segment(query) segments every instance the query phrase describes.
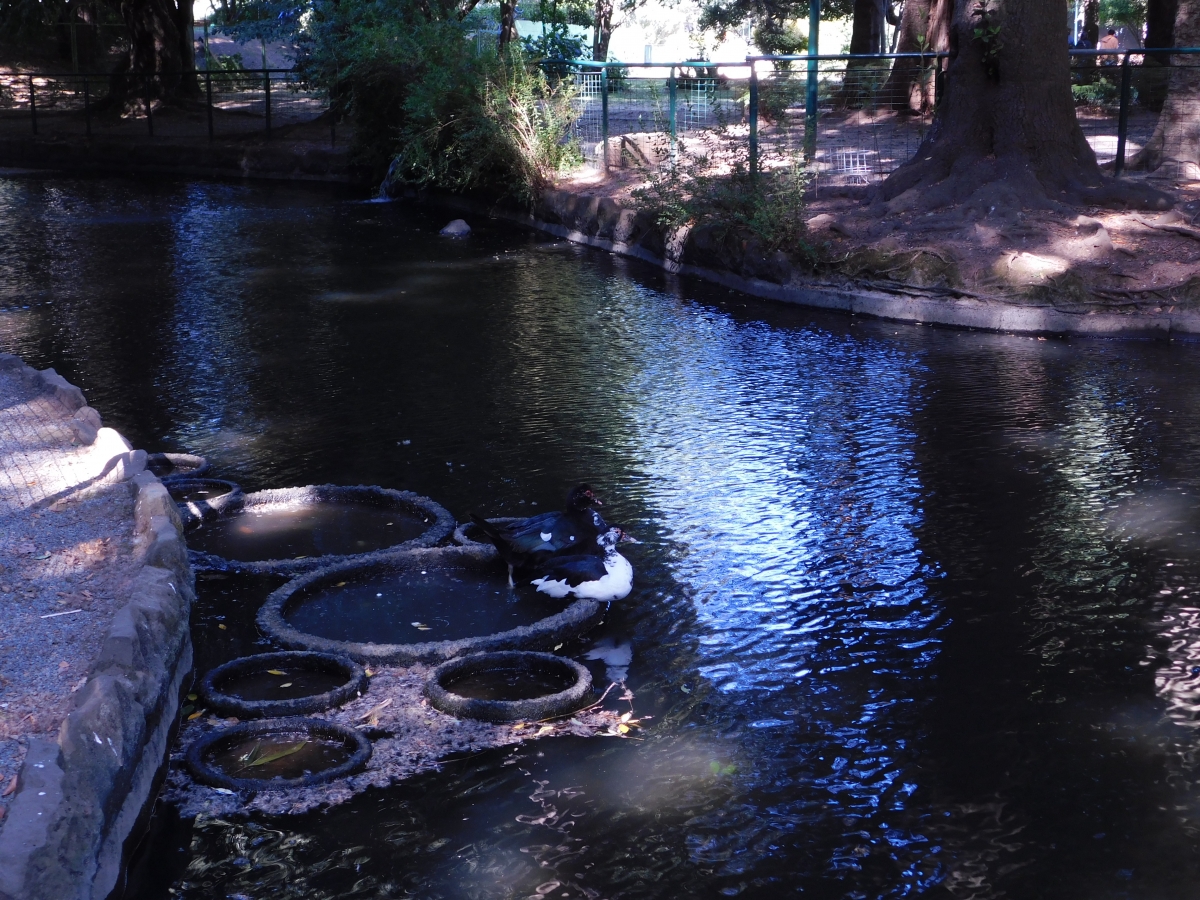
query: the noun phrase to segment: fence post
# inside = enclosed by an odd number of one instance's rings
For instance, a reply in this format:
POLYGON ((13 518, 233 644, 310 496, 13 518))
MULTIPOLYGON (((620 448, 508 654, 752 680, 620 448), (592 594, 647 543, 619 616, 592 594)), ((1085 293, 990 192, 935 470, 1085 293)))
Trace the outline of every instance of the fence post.
POLYGON ((265 100, 265 120, 266 134, 269 139, 271 132, 271 119, 270 70, 264 70, 265 100))
POLYGON ((818 107, 818 62, 816 58, 819 52, 819 29, 821 5, 820 0, 810 0, 810 11, 806 95, 805 109, 806 113, 805 124, 805 158, 809 161, 813 160, 816 153, 818 107))
POLYGON ((1116 156, 1114 167, 1114 177, 1120 177, 1124 171, 1128 126, 1129 107, 1131 100, 1131 79, 1130 52, 1126 50, 1122 63, 1121 86, 1116 156))
POLYGON ((29 75, 29 80, 30 102, 31 113, 32 131, 35 136, 38 133, 36 107, 35 85, 33 75, 29 75))
POLYGON ((748 113, 749 125, 749 161, 751 179, 756 181, 758 172, 758 97, 759 89, 757 71, 755 60, 750 59, 749 107, 748 113))
POLYGON ((85 121, 86 135, 90 138, 92 133, 91 128, 90 97, 90 87, 88 77, 84 77, 83 85, 85 108, 85 121))
POLYGON ((207 69, 207 62, 206 60, 205 80, 206 86, 207 116, 208 134, 210 141, 214 139, 213 106, 212 105, 212 86, 211 71, 207 69))
POLYGON ((610 165, 608 140, 609 136, 609 102, 608 93, 609 85, 607 64, 601 68, 600 77, 600 82, 602 98, 601 109, 602 113, 601 132, 603 151, 603 160, 605 173, 609 173, 610 165))
POLYGON ((677 102, 677 91, 676 74, 675 65, 670 66, 670 73, 668 85, 669 101, 669 118, 670 146, 673 163, 676 154, 677 138, 677 126, 676 122, 677 102))

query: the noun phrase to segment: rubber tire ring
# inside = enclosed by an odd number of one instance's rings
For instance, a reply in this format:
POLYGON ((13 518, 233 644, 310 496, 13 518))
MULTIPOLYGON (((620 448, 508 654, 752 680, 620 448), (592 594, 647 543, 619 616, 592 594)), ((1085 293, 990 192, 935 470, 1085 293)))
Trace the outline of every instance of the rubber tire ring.
POLYGON ((548 653, 528 651, 500 651, 462 656, 439 665, 430 672, 425 681, 425 693, 431 705, 440 711, 456 717, 477 719, 492 722, 539 721, 572 713, 585 706, 592 693, 592 679, 588 669, 574 660, 548 653), (548 666, 563 669, 574 674, 576 679, 573 685, 559 692, 529 699, 509 701, 474 699, 455 694, 444 686, 444 682, 466 674, 483 673, 496 669, 531 669, 548 666))
POLYGON ((245 501, 245 495, 239 485, 230 481, 212 478, 188 478, 169 478, 164 483, 175 502, 185 528, 193 524, 241 509, 245 501), (176 493, 199 487, 216 485, 228 487, 228 492, 207 500, 197 501, 187 501, 176 499, 176 493))
POLYGON ((198 477, 209 469, 208 460, 202 456, 190 454, 166 453, 152 453, 147 455, 146 462, 147 468, 153 473, 156 466, 160 466, 164 463, 170 464, 175 470, 181 470, 172 474, 169 470, 167 475, 157 476, 164 482, 180 479, 189 479, 198 477))
POLYGON ((197 691, 206 706, 226 715, 234 715, 241 719, 275 718, 304 715, 340 706, 366 693, 369 688, 369 680, 363 667, 347 657, 330 653, 310 651, 285 651, 240 657, 208 671, 200 682, 197 691), (220 690, 217 685, 231 678, 272 668, 287 668, 336 674, 346 678, 345 683, 329 691, 291 699, 269 700, 247 700, 220 690))
POLYGON ((186 750, 186 765, 193 778, 200 783, 235 791, 279 790, 317 785, 353 774, 365 767, 372 754, 372 743, 359 731, 320 719, 310 718, 281 718, 262 720, 216 729, 192 742, 186 750), (303 734, 341 739, 356 748, 348 761, 329 769, 292 779, 265 779, 239 778, 227 775, 205 761, 206 754, 215 747, 263 734, 276 734, 280 733, 303 734))

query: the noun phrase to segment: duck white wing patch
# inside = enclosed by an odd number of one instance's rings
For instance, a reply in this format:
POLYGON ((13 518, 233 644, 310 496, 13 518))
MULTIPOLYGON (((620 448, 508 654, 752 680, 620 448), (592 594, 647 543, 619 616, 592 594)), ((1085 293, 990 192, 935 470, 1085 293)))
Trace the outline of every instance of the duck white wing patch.
POLYGON ((542 532, 538 535, 543 542, 550 542, 552 537, 552 532, 542 532))
POLYGON ((535 579, 530 583, 536 586, 538 591, 546 594, 554 598, 562 598, 571 594, 573 590, 565 580, 554 580, 547 577, 535 579))

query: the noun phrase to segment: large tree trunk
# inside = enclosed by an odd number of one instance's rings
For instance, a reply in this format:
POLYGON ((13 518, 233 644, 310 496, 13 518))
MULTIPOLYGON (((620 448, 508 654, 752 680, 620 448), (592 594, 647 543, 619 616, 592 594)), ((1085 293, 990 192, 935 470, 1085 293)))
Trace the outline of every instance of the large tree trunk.
POLYGON ((881 197, 891 212, 914 208, 958 207, 966 215, 984 216, 1025 207, 1062 209, 1065 201, 1159 207, 1170 204, 1160 193, 1104 178, 1076 120, 1070 85, 1067 18, 1061 3, 1044 0, 993 0, 982 16, 980 0, 955 0, 945 94, 938 106, 932 126, 913 160, 896 170, 883 185, 881 197))
POLYGON ((1099 0, 1086 0, 1084 11, 1083 41, 1089 49, 1096 49, 1099 38, 1099 0))
MULTIPOLYGON (((1129 169, 1156 170, 1166 165, 1177 168, 1178 174, 1194 179, 1200 176, 1200 68, 1196 67, 1196 57, 1174 57, 1176 65, 1169 70, 1168 92, 1153 135, 1145 146, 1128 165, 1129 169)), ((1178 46, 1193 47, 1200 41, 1200 0, 1179 0, 1173 38, 1178 46)))
POLYGON ((884 32, 884 25, 887 8, 885 0, 855 0, 852 31, 849 52, 853 54, 875 54, 883 52, 884 32))
MULTIPOLYGON (((1135 73, 1139 104, 1155 111, 1161 111, 1167 95, 1170 59, 1169 54, 1147 54, 1143 65, 1135 73)), ((1178 0, 1147 0, 1145 48, 1168 48, 1174 46, 1174 29, 1178 8, 1178 0)))
POLYGON ((594 36, 592 52, 592 61, 603 62, 608 61, 609 48, 613 29, 612 20, 614 9, 614 0, 596 0, 594 10, 594 36))
POLYGON ((510 43, 518 40, 518 34, 515 22, 516 6, 515 0, 501 0, 500 7, 500 31, 498 41, 501 51, 510 43))
MULTIPOLYGON (((943 52, 949 48, 949 35, 953 4, 952 0, 906 0, 899 28, 898 53, 943 52)), ((887 104, 898 111, 921 115, 931 109, 935 103, 934 85, 937 61, 933 60, 923 63, 918 60, 897 59, 894 64, 888 80, 883 89, 887 104)))
POLYGON ((173 97, 180 86, 183 70, 181 55, 182 40, 178 25, 178 10, 172 0, 115 0, 114 4, 127 28, 131 45, 126 56, 113 75, 112 96, 114 100, 123 103, 138 100, 160 100, 173 97))

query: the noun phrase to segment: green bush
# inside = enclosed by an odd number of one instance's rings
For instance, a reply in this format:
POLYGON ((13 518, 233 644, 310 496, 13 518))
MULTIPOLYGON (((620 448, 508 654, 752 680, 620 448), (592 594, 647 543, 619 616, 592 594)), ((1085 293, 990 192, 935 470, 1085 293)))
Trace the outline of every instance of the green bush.
POLYGON ((475 41, 471 26, 454 17, 431 21, 414 14, 414 6, 402 0, 341 0, 336 4, 322 1, 316 6, 302 41, 302 63, 311 81, 329 86, 336 108, 353 116, 359 156, 381 176, 388 170, 392 182, 459 192, 473 191, 530 202, 555 175, 579 160, 578 148, 568 137, 574 109, 571 83, 553 84, 511 44, 501 55, 489 41, 475 41))

